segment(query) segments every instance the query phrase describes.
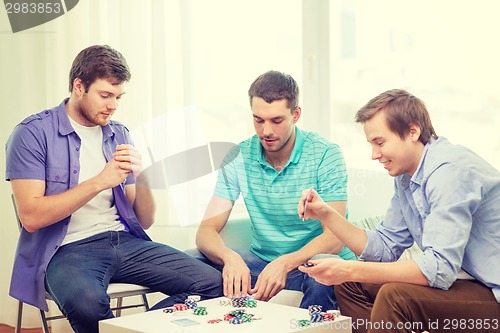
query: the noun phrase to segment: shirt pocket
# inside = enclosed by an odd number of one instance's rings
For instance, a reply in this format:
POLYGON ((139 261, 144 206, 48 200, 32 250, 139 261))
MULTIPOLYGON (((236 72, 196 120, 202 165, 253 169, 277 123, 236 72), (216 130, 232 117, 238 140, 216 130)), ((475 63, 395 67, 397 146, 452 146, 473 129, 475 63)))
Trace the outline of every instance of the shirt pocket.
POLYGON ((69 182, 69 171, 66 169, 58 168, 54 168, 48 167, 46 170, 46 182, 49 183, 56 183, 65 184, 69 182))

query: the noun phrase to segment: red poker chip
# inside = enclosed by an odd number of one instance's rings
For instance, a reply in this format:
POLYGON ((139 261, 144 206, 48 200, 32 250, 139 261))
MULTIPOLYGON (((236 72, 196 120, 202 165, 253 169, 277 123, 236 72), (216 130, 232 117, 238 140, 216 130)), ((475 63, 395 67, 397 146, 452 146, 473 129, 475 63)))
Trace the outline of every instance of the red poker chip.
POLYGON ((323 316, 323 320, 326 321, 331 321, 335 320, 335 315, 332 313, 324 313, 323 316))
POLYGON ((175 304, 174 307, 176 310, 177 311, 183 311, 188 309, 187 305, 186 304, 178 303, 179 304, 175 304))
POLYGON ((224 316, 224 320, 227 321, 232 320, 230 319, 235 318, 235 316, 231 314, 225 314, 224 316))

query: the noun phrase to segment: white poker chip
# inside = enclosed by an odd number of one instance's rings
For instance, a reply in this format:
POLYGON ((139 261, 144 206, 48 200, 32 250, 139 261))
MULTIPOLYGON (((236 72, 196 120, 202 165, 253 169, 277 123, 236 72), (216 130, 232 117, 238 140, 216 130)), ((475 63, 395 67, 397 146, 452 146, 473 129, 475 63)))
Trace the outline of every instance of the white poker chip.
POLYGON ((192 300, 196 302, 200 301, 201 297, 202 296, 196 295, 191 295, 187 297, 187 299, 192 300))

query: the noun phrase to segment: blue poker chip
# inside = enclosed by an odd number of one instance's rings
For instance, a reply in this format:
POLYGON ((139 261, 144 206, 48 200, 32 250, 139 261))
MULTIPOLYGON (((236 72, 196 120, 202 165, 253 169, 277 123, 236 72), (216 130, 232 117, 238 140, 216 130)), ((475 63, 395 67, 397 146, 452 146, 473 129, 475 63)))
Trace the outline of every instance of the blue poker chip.
POLYGON ((320 312, 312 312, 310 315, 310 321, 313 323, 322 322, 323 320, 323 314, 320 312))
POLYGON ((197 301, 187 298, 189 299, 186 299, 184 303, 187 307, 189 309, 193 309, 197 307, 198 306, 197 301))

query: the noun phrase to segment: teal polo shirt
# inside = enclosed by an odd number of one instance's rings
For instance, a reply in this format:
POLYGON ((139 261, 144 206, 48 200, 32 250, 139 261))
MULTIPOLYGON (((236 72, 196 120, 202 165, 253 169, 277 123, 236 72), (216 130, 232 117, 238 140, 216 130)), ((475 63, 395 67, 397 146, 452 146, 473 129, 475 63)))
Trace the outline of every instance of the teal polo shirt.
MULTIPOLYGON (((328 141, 316 133, 303 131, 296 127, 296 137, 294 146, 289 160, 281 170, 277 171, 265 160, 259 139, 256 134, 251 138, 242 142, 227 154, 218 173, 218 177, 214 195, 234 202, 242 195, 252 223, 250 251, 264 260, 269 262, 285 254, 297 251, 324 231, 319 220, 302 220, 297 214, 297 206, 303 190, 313 187, 322 197, 325 202, 347 200, 347 182, 348 178, 343 155, 339 146, 328 141)), ((339 255, 345 259, 357 259, 353 252, 346 247, 339 255)))

